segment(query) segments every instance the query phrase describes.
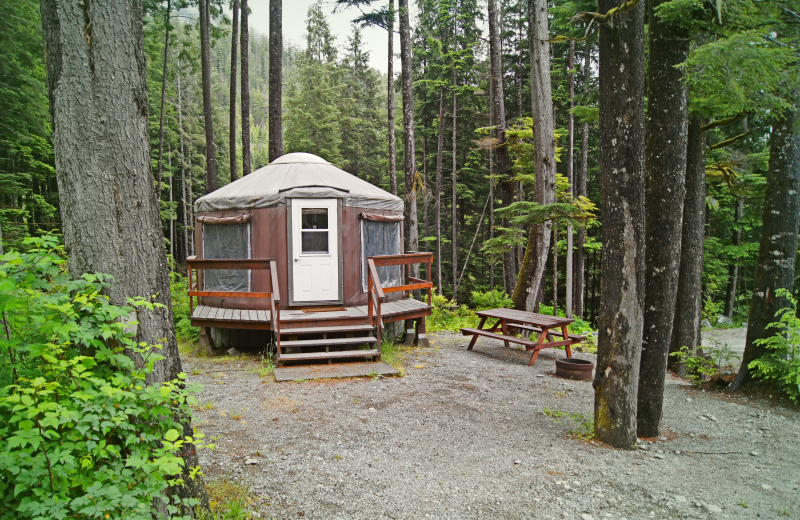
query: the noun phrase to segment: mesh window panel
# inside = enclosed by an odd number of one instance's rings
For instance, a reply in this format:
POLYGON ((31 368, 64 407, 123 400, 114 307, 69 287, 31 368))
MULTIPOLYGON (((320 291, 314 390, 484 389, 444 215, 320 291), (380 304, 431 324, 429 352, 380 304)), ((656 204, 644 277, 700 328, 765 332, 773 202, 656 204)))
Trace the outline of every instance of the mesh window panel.
MULTIPOLYGON (((250 259, 249 236, 249 224, 207 224, 203 225, 203 258, 208 259, 250 259)), ((204 270, 204 289, 210 291, 235 291, 244 292, 249 291, 249 270, 204 270)))
MULTIPOLYGON (((402 253, 401 234, 401 222, 380 222, 365 220, 361 220, 362 242, 362 288, 365 293, 368 289, 368 270, 366 261, 367 257, 385 255, 396 255, 402 253)), ((402 266, 384 266, 376 268, 378 276, 383 287, 392 287, 402 284, 402 266)))

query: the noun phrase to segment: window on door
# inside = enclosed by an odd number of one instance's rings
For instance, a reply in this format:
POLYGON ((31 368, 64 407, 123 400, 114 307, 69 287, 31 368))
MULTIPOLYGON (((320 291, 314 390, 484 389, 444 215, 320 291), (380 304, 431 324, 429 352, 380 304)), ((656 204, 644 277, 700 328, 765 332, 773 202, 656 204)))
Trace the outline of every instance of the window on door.
POLYGON ((301 250, 302 254, 328 254, 330 249, 329 244, 329 217, 327 208, 303 208, 301 211, 301 250))
MULTIPOLYGON (((250 223, 226 224, 215 224, 203 223, 203 259, 250 259, 250 223)), ((250 290, 250 270, 204 270, 203 277, 203 285, 205 290, 212 291, 233 291, 244 292, 250 290)))

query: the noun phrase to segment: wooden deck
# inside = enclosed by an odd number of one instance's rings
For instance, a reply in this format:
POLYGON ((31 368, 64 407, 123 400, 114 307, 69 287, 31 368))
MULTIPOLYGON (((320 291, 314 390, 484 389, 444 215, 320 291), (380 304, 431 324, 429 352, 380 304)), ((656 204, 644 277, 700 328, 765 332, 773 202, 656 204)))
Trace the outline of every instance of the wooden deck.
MULTIPOLYGON (((270 310, 248 310, 221 308, 199 305, 194 310, 191 316, 192 325, 197 327, 240 328, 270 330, 270 310)), ((313 322, 321 322, 331 320, 352 320, 362 322, 368 318, 368 312, 367 305, 347 307, 342 311, 322 312, 304 312, 298 309, 280 309, 280 326, 287 329, 313 322)), ((432 308, 426 302, 410 299, 403 299, 382 304, 381 313, 384 323, 417 318, 430 315, 432 308)))

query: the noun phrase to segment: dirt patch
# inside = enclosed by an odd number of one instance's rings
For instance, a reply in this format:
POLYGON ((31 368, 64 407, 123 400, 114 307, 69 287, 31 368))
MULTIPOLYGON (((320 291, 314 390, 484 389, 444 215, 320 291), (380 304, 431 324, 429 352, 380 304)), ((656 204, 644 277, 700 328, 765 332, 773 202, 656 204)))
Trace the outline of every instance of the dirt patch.
MULTIPOLYGON (((406 354, 406 377, 270 383, 252 373, 258 362, 241 357, 224 365, 199 358, 183 359, 191 380, 205 384, 195 416, 196 426, 215 439, 217 449, 199 453, 205 472, 247 484, 256 498, 251 509, 258 518, 284 518, 357 519, 465 518, 528 519, 580 518, 585 514, 598 519, 735 518, 773 519, 799 516, 800 415, 796 409, 770 400, 694 388, 681 379, 668 378, 665 392, 663 430, 659 437, 642 440, 637 451, 620 451, 576 437, 576 431, 593 416, 593 389, 590 383, 551 378, 561 351, 542 351, 534 367, 528 367, 529 354, 504 348, 500 342, 482 338, 473 352, 465 350, 461 336, 431 335, 432 347, 406 354)), ((594 360, 590 354, 576 354, 579 358, 594 360)))

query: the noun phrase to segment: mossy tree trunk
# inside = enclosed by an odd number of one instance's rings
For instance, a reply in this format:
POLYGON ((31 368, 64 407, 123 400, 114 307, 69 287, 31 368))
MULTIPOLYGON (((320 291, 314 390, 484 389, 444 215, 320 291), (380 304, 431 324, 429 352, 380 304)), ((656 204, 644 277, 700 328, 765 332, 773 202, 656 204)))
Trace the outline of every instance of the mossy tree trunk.
MULTIPOLYGON (((536 178, 534 192, 534 202, 544 205, 555 203, 555 170, 556 172, 554 122, 550 67, 550 55, 548 5, 547 0, 528 0, 529 40, 531 76, 531 91, 534 133, 536 178)), ((541 284, 550 246, 551 224, 549 221, 530 228, 527 240, 527 245, 512 298, 515 308, 533 311, 541 284)))
MULTIPOLYGON (((644 205, 645 178, 644 163, 644 2, 640 2, 631 9, 616 16, 613 25, 601 26, 599 38, 599 113, 602 222, 602 271, 598 325, 599 332, 596 373, 593 384, 595 391, 595 430, 599 440, 621 449, 632 449, 636 442, 636 408, 643 323, 644 291, 645 216, 644 205)), ((598 0, 598 8, 603 14, 618 6, 617 0, 598 0)))
POLYGON ((649 53, 646 161, 647 175, 646 193, 645 302, 642 354, 639 377, 637 420, 638 435, 644 437, 658 437, 662 412, 664 387, 674 314, 680 259, 683 207, 685 188, 688 121, 688 96, 680 66, 689 56, 689 38, 686 30, 663 22, 655 13, 655 7, 669 0, 658 0, 649 3, 649 53))
MULTIPOLYGON (((47 69, 48 92, 52 118, 54 152, 65 244, 69 255, 70 272, 77 278, 86 273, 106 273, 115 277, 107 293, 115 305, 126 305, 126 299, 141 296, 164 305, 151 311, 139 308, 134 317, 137 321, 135 341, 163 345, 160 353, 163 357, 147 377, 147 383, 156 384, 175 379, 182 370, 173 324, 167 261, 158 203, 153 187, 150 151, 142 2, 135 0, 113 0, 85 5, 67 0, 41 0, 41 10, 47 69)), ((187 443, 181 455, 186 462, 184 476, 186 484, 172 489, 177 497, 199 497, 207 510, 208 504, 202 479, 191 480, 187 475, 197 464, 197 456, 193 446, 187 443)), ((187 421, 184 432, 191 436, 191 426, 187 421)))

